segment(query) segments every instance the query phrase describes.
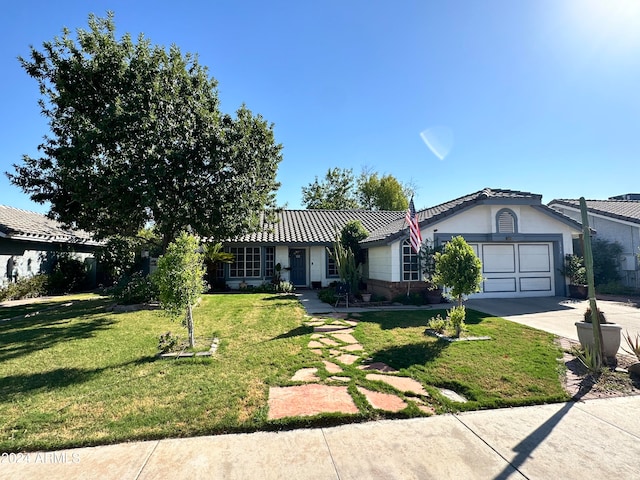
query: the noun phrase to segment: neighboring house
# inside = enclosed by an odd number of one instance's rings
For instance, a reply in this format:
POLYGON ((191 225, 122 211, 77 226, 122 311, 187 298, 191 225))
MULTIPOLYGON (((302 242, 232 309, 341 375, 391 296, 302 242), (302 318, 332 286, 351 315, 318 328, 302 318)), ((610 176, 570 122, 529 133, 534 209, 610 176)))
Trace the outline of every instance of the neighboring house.
POLYGON ((102 244, 94 240, 89 233, 82 231, 71 231, 63 228, 61 224, 40 214, 6 206, 0 205, 0 286, 24 277, 29 277, 47 271, 55 253, 60 251, 71 252, 79 259, 84 261, 93 269, 89 271, 95 276, 95 250, 102 244))
MULTIPOLYGON (((640 194, 628 194, 610 198, 606 200, 586 200, 589 222, 590 227, 596 231, 595 237, 618 243, 624 248, 620 258, 620 265, 621 279, 624 284, 631 287, 640 288, 640 271, 637 256, 640 251, 640 194)), ((558 211, 577 220, 581 220, 579 200, 573 199, 554 199, 547 205, 558 211)))
MULTIPOLYGON (((558 272, 563 264, 564 255, 573 252, 572 239, 579 237, 581 224, 542 204, 540 195, 530 193, 498 189, 485 189, 416 213, 423 238, 441 244, 461 234, 474 249, 482 261, 484 282, 478 297, 553 296, 566 294, 566 278, 558 272)), ((338 231, 350 220, 359 219, 371 235, 361 243, 366 253, 363 274, 368 291, 391 298, 412 288, 424 288, 421 273, 416 269, 417 258, 409 245, 405 212, 301 210, 284 210, 279 213, 279 223, 265 225, 261 231, 226 243, 227 250, 236 255, 235 262, 224 269, 225 281, 234 289, 242 282, 255 286, 272 278, 275 264, 280 263, 284 269, 283 277, 299 287, 320 287, 338 279, 335 265, 327 253, 338 231)))

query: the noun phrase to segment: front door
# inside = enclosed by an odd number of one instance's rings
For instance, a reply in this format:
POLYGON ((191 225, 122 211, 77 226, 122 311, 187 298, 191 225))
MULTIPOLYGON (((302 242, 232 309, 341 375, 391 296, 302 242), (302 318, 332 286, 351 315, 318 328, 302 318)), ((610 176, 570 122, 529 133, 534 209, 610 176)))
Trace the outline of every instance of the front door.
POLYGON ((306 270, 305 249, 289 249, 290 267, 290 281, 295 286, 306 286, 306 270))

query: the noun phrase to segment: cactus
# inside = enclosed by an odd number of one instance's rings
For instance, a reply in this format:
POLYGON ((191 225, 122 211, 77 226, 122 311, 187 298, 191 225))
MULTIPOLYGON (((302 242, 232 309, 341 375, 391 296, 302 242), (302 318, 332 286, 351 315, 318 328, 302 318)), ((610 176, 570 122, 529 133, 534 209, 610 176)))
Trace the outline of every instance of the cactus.
POLYGON ((602 368, 602 361, 604 357, 603 350, 603 341, 595 295, 594 279, 593 258, 591 243, 591 237, 585 198, 581 196, 580 202, 583 230, 583 237, 584 259, 587 281, 589 302, 592 316, 592 320, 594 343, 594 350, 595 360, 598 368, 602 368))

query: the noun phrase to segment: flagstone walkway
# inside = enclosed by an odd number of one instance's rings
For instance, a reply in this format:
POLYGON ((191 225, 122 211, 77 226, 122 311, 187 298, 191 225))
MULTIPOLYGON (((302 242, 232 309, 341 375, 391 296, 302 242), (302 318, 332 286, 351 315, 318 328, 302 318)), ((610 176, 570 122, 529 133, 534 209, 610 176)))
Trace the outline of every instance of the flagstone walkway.
MULTIPOLYGON (((368 353, 353 335, 354 329, 358 324, 357 313, 353 313, 350 318, 343 314, 335 314, 324 317, 313 317, 304 325, 313 327, 314 331, 307 346, 314 353, 322 358, 323 367, 306 367, 296 371, 290 381, 304 384, 284 387, 271 387, 269 391, 269 420, 293 416, 311 416, 323 413, 356 414, 360 411, 352 395, 357 392, 373 409, 391 412, 399 412, 406 409, 411 404, 426 414, 433 414, 434 410, 429 401, 430 396, 421 383, 411 378, 397 375, 398 371, 381 362, 369 362, 368 353), (353 368, 347 368, 359 362, 357 369, 366 372, 364 378, 371 382, 380 382, 392 387, 398 394, 377 391, 355 384, 356 379, 352 377, 353 368), (353 383, 354 387, 350 394, 349 386, 353 383)), ((458 396, 456 401, 466 401, 458 396)))

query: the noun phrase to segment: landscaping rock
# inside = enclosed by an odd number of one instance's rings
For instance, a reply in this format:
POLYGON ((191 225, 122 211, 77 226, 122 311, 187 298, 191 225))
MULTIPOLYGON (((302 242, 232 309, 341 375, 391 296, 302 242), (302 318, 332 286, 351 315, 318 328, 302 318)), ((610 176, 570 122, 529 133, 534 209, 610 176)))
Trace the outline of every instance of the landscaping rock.
POLYGON ((291 381, 310 382, 315 382, 320 380, 318 376, 316 375, 318 370, 317 368, 304 368, 297 371, 291 379, 291 381))
POLYGON ((331 362, 324 360, 323 363, 327 372, 332 374, 339 373, 343 372, 342 368, 335 364, 331 362))
POLYGON ((427 397, 429 394, 420 383, 413 379, 408 377, 401 377, 378 374, 367 374, 365 378, 368 380, 384 382, 402 392, 407 392, 427 397))
POLYGON ((351 344, 357 344, 358 340, 350 333, 335 333, 331 335, 340 341, 344 343, 351 344))
POLYGON ((335 358, 337 361, 346 365, 350 365, 356 362, 356 361, 360 359, 360 357, 355 355, 347 354, 343 354, 335 358))
POLYGON ((468 400, 463 396, 452 390, 443 388, 438 388, 439 392, 444 396, 450 400, 455 402, 462 403, 466 403, 468 400))
POLYGON ((286 417, 303 416, 311 416, 328 412, 337 412, 345 414, 358 414, 358 409, 348 391, 346 386, 328 386, 316 384, 307 384, 309 385, 286 387, 270 387, 269 392, 269 408, 268 419, 272 420, 286 417))
POLYGON ((372 370, 387 373, 398 373, 398 370, 395 369, 382 362, 376 362, 366 365, 362 365, 357 367, 358 369, 368 371, 372 370))
POLYGON ((408 406, 406 402, 394 395, 390 394, 372 391, 361 387, 357 387, 359 392, 364 395, 373 408, 393 412, 398 412, 405 409, 408 406))

